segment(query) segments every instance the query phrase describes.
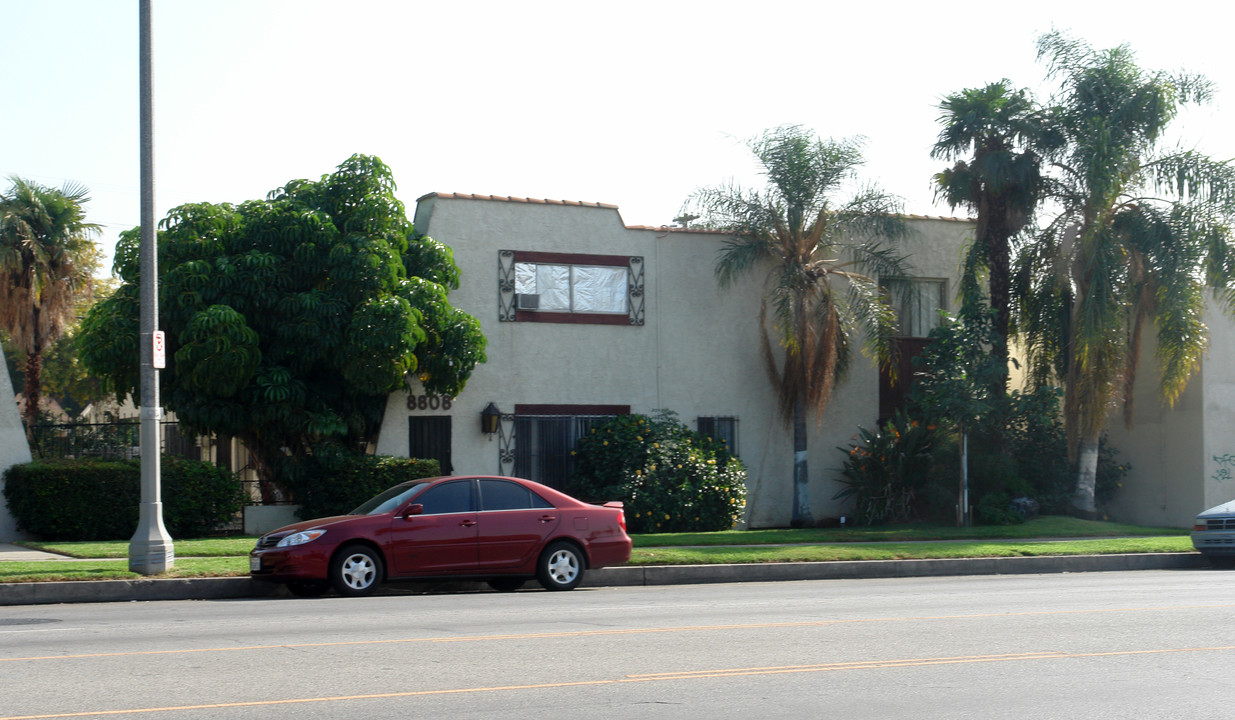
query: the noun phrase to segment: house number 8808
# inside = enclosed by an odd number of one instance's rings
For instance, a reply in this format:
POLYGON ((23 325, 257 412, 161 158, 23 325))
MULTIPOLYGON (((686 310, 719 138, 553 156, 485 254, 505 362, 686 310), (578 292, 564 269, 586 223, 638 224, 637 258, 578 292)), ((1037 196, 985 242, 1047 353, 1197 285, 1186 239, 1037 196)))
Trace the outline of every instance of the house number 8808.
POLYGON ((407 403, 408 410, 450 410, 452 405, 453 398, 449 396, 423 395, 409 395, 407 403))

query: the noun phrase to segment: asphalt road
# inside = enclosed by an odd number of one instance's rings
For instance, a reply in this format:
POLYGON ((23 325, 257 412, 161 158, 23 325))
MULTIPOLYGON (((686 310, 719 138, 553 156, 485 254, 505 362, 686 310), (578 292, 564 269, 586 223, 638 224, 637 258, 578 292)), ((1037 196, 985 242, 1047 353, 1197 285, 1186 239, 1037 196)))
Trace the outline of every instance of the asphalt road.
POLYGON ((565 593, 529 592, 386 596, 358 599, 263 599, 0 607, 0 720, 36 717, 104 717, 168 719, 493 717, 516 718, 964 718, 1223 718, 1235 698, 1229 670, 1235 666, 1235 573, 1205 570, 881 579, 594 588, 565 593))

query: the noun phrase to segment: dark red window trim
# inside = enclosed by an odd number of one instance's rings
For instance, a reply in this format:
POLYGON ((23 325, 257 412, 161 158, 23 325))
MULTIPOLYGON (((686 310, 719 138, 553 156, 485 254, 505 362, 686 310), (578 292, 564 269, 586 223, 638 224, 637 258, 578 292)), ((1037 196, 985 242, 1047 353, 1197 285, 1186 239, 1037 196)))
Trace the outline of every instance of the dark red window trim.
POLYGON ((569 416, 608 415, 630 415, 630 405, 587 405, 565 404, 516 404, 514 414, 518 416, 523 415, 565 415, 569 416))
POLYGON ((630 256, 612 255, 599 255, 572 253, 563 253, 528 251, 514 251, 514 262, 519 263, 559 264, 628 267, 630 263, 630 256))
POLYGON ((533 323, 542 323, 606 325, 631 325, 629 314, 605 314, 569 313, 545 311, 516 310, 516 322, 533 323))

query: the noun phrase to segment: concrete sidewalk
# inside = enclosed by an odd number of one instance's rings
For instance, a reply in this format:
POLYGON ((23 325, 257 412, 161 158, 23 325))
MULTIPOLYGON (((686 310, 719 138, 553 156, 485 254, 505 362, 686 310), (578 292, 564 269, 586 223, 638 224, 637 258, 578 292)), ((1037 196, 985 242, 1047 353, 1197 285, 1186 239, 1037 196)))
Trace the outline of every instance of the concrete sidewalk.
MULTIPOLYGON (((1144 570, 1204 570, 1211 566, 1199 553, 1140 554, 921 560, 888 560, 673 566, 627 566, 588 571, 581 587, 599 587, 837 579, 851 579, 1144 570)), ((0 606, 37 604, 179 600, 208 600, 291 596, 282 586, 254 581, 246 577, 225 578, 158 579, 17 583, 0 583, 0 606)), ((478 591, 487 587, 479 582, 437 582, 433 583, 397 583, 384 587, 383 594, 478 591)), ((74 560, 60 555, 0 544, 0 560, 74 560)))
POLYGON ((67 561, 76 559, 62 555, 35 550, 7 543, 0 543, 0 561, 32 561, 55 560, 67 561))

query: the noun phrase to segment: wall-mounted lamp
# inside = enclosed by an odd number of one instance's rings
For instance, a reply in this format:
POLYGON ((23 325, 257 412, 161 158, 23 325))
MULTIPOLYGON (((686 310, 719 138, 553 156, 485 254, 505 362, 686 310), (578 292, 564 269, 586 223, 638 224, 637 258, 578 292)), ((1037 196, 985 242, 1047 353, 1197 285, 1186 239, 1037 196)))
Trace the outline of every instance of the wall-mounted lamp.
POLYGON ((489 402, 485 408, 481 411, 481 427, 483 434, 492 435, 498 432, 501 416, 501 412, 493 402, 489 402))

